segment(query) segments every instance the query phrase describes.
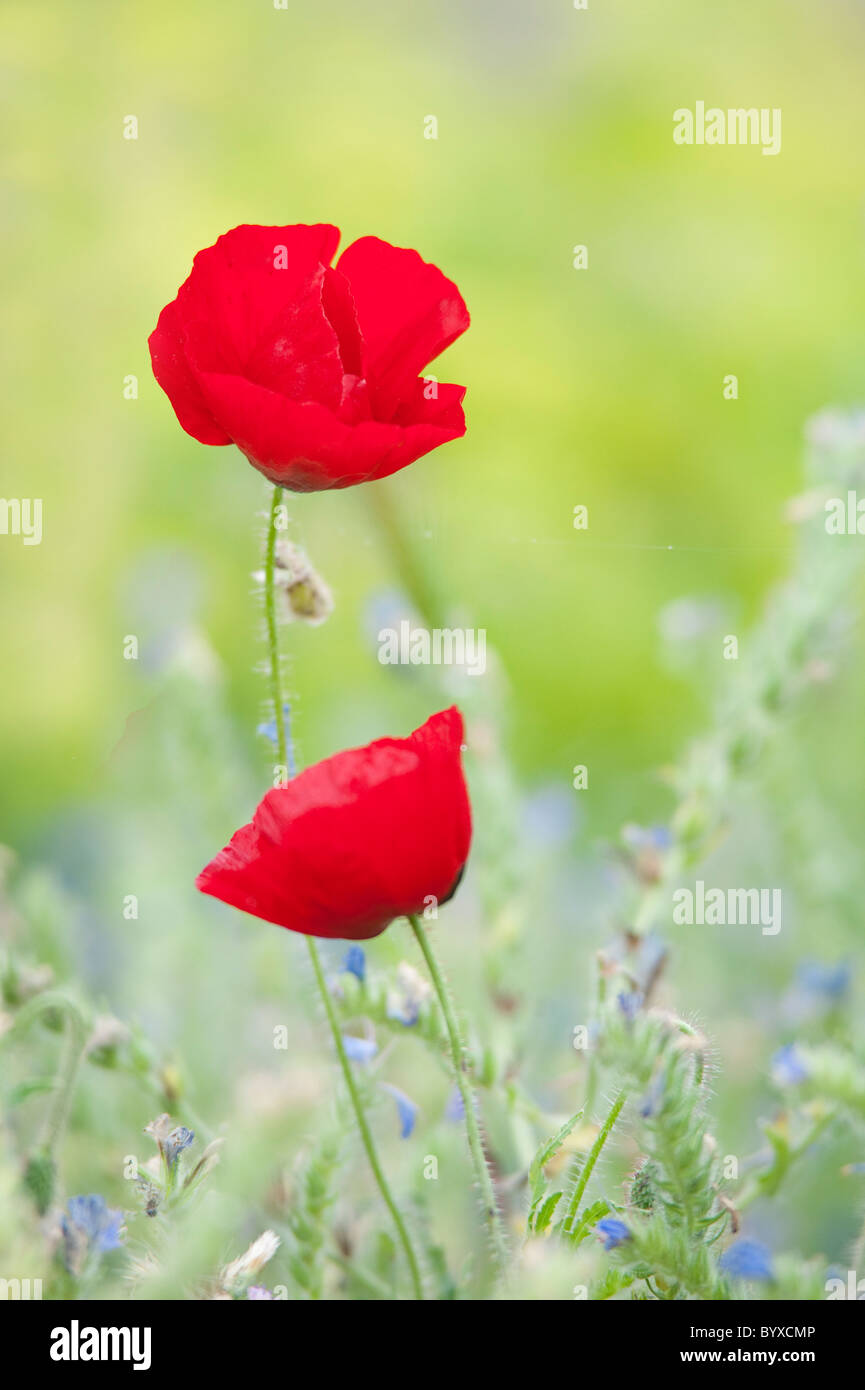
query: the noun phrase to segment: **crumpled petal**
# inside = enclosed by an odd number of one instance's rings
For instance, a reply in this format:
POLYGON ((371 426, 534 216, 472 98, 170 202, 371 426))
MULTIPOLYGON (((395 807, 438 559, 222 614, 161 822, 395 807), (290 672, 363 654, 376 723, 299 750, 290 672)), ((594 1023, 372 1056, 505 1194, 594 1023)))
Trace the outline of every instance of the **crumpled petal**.
POLYGON ((456 285, 414 250, 399 248, 370 235, 357 240, 340 256, 336 269, 348 282, 355 305, 362 338, 365 374, 373 390, 376 418, 389 420, 411 390, 420 372, 470 326, 469 312, 456 285))
POLYGON ((378 935, 394 918, 421 911, 431 897, 444 903, 457 885, 468 856, 471 837, 471 812, 461 764, 463 721, 459 711, 453 708, 434 715, 407 739, 381 739, 365 747, 342 752, 307 769, 285 785, 267 791, 252 819, 197 877, 198 889, 254 915, 303 934, 359 940, 378 935))

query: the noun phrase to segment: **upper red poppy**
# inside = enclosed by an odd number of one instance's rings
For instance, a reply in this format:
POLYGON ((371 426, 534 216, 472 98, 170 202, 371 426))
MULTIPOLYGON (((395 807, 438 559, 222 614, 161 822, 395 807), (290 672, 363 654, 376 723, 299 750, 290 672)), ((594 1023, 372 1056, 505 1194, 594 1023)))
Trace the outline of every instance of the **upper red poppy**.
POLYGON ((358 239, 330 266, 341 234, 330 225, 271 227, 242 224, 196 255, 191 273, 172 302, 164 308, 149 342, 154 374, 168 396, 183 428, 204 444, 236 444, 252 464, 273 481, 298 492, 343 487, 391 474, 443 443, 464 434, 463 387, 421 379, 420 372, 469 326, 469 313, 456 285, 412 250, 394 247, 372 236, 358 239))
POLYGON ((256 916, 306 935, 363 940, 381 933, 395 917, 422 912, 432 899, 441 904, 455 891, 468 855, 471 837, 471 812, 461 764, 463 717, 454 707, 434 715, 406 739, 381 739, 362 748, 343 751, 307 769, 285 785, 266 792, 253 817, 197 877, 198 889, 256 916))

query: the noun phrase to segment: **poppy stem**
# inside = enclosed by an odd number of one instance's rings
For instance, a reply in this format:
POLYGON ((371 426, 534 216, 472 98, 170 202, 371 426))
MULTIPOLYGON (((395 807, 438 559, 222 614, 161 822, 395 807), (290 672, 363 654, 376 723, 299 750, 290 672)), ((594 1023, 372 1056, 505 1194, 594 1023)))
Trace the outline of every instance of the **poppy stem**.
POLYGON ((284 717, 275 590, 275 558, 277 531, 277 520, 282 500, 283 489, 278 485, 274 487, 267 538, 265 560, 265 607, 270 668, 270 685, 274 714, 278 761, 286 776, 288 768, 286 734, 284 717))
POLYGON ((467 1070, 464 1046, 443 975, 426 932, 418 916, 410 914, 408 919, 420 948, 435 989, 445 1022, 457 1084, 462 1101, 467 1138, 494 1255, 500 1272, 505 1269, 508 1256, 507 1245, 494 1190, 491 1174, 483 1146, 473 1093, 467 1070))
MULTIPOLYGON (((332 998, 328 989, 317 945, 313 937, 307 935, 306 940, 311 962, 332 1035, 340 1066, 369 1164, 382 1197, 391 1215, 408 1264, 415 1298, 423 1301, 424 1295, 419 1266, 404 1220, 397 1206, 380 1163, 364 1110, 360 1094, 345 1048, 341 1029, 332 998)), ((277 484, 273 493, 265 556, 265 606, 269 660, 271 697, 273 702, 278 762, 283 775, 287 777, 289 767, 280 664, 278 628, 274 579, 277 524, 283 489, 277 484)))
POLYGON ((307 936, 306 940, 315 976, 331 1029, 338 1059, 355 1114, 362 1141, 373 1175, 393 1220, 409 1266, 415 1297, 421 1301, 424 1297, 419 1267, 405 1223, 394 1199, 379 1160, 355 1078, 345 1048, 341 1030, 332 999, 325 980, 320 957, 314 938, 307 936))

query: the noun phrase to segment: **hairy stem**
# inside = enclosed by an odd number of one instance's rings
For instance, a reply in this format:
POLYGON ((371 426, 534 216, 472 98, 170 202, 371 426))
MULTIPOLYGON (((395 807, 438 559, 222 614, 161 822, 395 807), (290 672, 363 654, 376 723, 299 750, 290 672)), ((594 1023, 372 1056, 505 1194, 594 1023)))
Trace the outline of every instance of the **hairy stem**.
MULTIPOLYGON (((311 962, 332 1035, 340 1066, 369 1164, 382 1197, 391 1215, 408 1264, 415 1297, 422 1300, 424 1296, 419 1266, 405 1223, 394 1199, 379 1160, 355 1078, 345 1048, 339 1022, 325 978, 318 949, 314 938, 309 935, 306 939, 311 962)), ((277 518, 282 496, 282 487, 274 487, 265 555, 265 606, 269 660, 271 697, 273 701, 278 761, 287 774, 288 762, 281 676, 274 576, 277 518)))
POLYGON ((445 1021, 456 1079, 462 1101, 469 1148, 483 1205, 484 1215, 497 1264, 500 1270, 504 1270, 507 1260, 507 1245, 496 1201, 491 1175, 484 1152, 475 1106, 474 1096, 467 1072, 464 1047, 442 973, 424 928, 416 915, 410 915, 408 919, 425 960, 445 1021))
POLYGON ((390 1212, 409 1265, 416 1299, 423 1299, 423 1290, 418 1263, 402 1216, 391 1193, 387 1180, 380 1164, 355 1078, 345 1048, 342 1034, 331 995, 327 988, 320 957, 314 938, 306 937, 307 944, 313 969, 332 1033, 337 1054, 345 1084, 348 1091, 362 1141, 370 1166, 383 1199, 390 1212))
POLYGON ((66 1022, 63 1046, 54 1089, 44 1120, 41 1134, 40 1149, 47 1156, 54 1158, 65 1129, 86 1045, 87 1031, 85 1022, 77 1007, 69 1001, 65 1001, 66 1022))

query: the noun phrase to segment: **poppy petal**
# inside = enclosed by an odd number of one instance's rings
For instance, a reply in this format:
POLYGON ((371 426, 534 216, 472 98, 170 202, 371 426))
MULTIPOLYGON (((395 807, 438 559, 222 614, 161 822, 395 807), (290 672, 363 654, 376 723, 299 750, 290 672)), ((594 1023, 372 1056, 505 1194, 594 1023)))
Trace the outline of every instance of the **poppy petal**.
POLYGON ((389 420, 423 369, 469 327, 469 313, 457 286, 435 266, 424 261, 415 250, 398 248, 371 235, 356 241, 342 253, 336 269, 348 281, 356 308, 363 343, 365 373, 372 387, 378 418, 389 420))
POLYGON ((197 379, 212 415, 254 465, 269 479, 299 492, 339 488, 390 475, 436 447, 464 433, 465 425, 461 409, 458 418, 423 420, 405 425, 365 421, 352 426, 316 402, 297 402, 237 375, 200 372, 197 379))
POLYGON ((422 911, 430 899, 444 902, 463 871, 471 840, 471 813, 461 765, 462 717, 454 707, 433 716, 407 739, 381 739, 363 748, 344 751, 313 766, 285 785, 267 792, 249 825, 243 826, 198 877, 198 889, 261 918, 308 935, 362 940, 379 934, 396 917, 422 911))

